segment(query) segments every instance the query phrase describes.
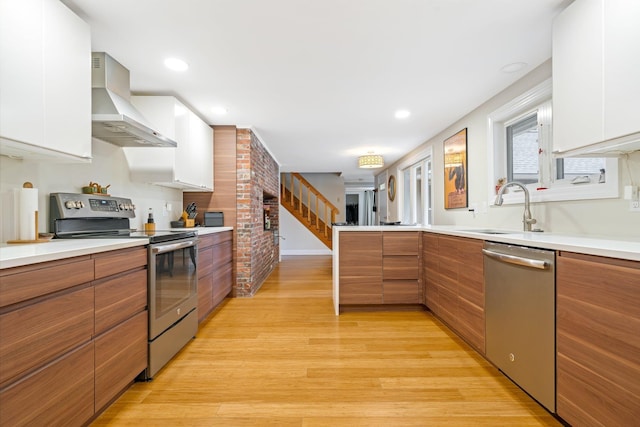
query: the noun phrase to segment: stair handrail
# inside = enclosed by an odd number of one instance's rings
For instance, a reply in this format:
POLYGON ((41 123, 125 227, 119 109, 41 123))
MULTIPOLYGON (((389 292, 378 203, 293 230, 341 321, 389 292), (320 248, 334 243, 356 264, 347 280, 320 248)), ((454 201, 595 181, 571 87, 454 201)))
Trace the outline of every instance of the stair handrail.
MULTIPOLYGON (((307 207, 307 221, 311 223, 312 201, 312 195, 315 196, 315 215, 324 221, 325 225, 324 232, 326 238, 340 210, 332 203, 310 183, 299 173, 293 172, 283 173, 283 181, 281 187, 283 192, 281 199, 284 204, 284 191, 288 188, 292 196, 289 202, 292 208, 294 207, 295 180, 300 182, 297 198, 300 202, 298 209, 299 214, 303 217, 303 202, 307 207), (306 202, 303 201, 303 188, 307 188, 307 198, 306 202), (320 201, 324 206, 324 216, 320 216, 320 201), (289 175, 290 189, 287 185, 286 175, 289 175)), ((315 228, 319 231, 319 221, 316 221, 315 228)))

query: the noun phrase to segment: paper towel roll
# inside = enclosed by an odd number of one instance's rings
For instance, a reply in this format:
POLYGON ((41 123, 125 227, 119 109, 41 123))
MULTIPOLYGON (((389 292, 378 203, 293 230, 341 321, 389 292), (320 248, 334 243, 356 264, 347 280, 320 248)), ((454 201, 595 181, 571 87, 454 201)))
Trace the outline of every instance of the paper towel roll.
POLYGON ((36 232, 36 212, 38 209, 38 190, 35 188, 22 188, 17 191, 18 203, 18 217, 19 227, 18 240, 33 240, 37 239, 36 232))

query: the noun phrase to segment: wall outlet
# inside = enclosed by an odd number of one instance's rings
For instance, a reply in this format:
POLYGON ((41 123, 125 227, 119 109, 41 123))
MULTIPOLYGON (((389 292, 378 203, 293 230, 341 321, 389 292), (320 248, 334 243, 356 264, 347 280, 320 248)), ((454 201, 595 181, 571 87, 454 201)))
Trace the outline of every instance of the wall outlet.
POLYGON ((633 212, 640 212, 640 200, 632 200, 630 203, 630 211, 633 212))

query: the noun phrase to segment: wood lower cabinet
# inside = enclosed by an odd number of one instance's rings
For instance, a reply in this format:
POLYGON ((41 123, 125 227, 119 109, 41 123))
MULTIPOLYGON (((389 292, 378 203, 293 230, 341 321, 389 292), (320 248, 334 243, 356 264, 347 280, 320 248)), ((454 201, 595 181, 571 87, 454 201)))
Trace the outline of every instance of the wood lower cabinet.
POLYGON ((233 284, 233 251, 232 242, 233 236, 232 231, 225 231, 221 232, 199 236, 198 261, 198 317, 201 323, 224 299, 231 292, 233 284))
POLYGON ((640 409, 640 262, 615 259, 564 252, 560 252, 557 258, 557 321, 557 414, 572 425, 611 425, 622 426, 637 425, 640 409))
POLYGON ((440 315, 439 294, 438 290, 440 281, 439 276, 439 256, 438 235, 430 233, 423 233, 422 238, 422 281, 424 290, 423 297, 423 302, 435 315, 440 315))
POLYGON ((94 414, 94 347, 92 342, 88 342, 44 366, 39 370, 23 378, 0 391, 0 426, 10 426, 34 425, 43 426, 79 426, 85 424, 94 414))
POLYGON ((484 241, 472 239, 423 233, 422 242, 422 253, 423 261, 422 265, 425 299, 425 303, 430 310, 445 322, 464 339, 483 355, 485 351, 484 281, 482 249, 484 241))
POLYGON ((382 245, 383 285, 383 304, 418 304, 423 301, 420 277, 421 243, 420 232, 384 231, 382 235, 383 241, 382 245))
POLYGON ((147 310, 140 312, 101 335, 95 339, 95 411, 100 411, 145 369, 147 365, 147 310))
POLYGON ((341 232, 339 238, 339 298, 340 304, 383 304, 382 233, 378 231, 366 232, 354 231, 356 232, 341 232))
POLYGON ((94 289, 87 284, 71 292, 66 292, 38 303, 27 305, 0 315, 0 329, 2 336, 0 343, 0 385, 5 385, 37 369, 78 346, 91 340, 93 333, 93 309, 94 289))
POLYGON ((421 240, 420 232, 408 231, 356 231, 354 232, 341 232, 339 238, 339 299, 341 305, 421 304, 423 298, 420 279, 421 240))
POLYGON ((83 425, 130 384, 147 365, 147 250, 143 246, 68 259, 8 269, 0 271, 1 294, 0 311, 0 425, 83 425))
POLYGON ((148 349, 147 342, 148 332, 147 287, 147 249, 143 247, 129 249, 94 255, 96 275, 100 280, 94 281, 95 297, 95 409, 98 413, 123 390, 146 368, 148 349))

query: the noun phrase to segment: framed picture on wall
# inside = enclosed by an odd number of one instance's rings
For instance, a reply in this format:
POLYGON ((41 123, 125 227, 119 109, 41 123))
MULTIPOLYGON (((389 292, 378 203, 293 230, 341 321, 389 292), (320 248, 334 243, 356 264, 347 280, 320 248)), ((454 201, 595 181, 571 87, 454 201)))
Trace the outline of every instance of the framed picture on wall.
POLYGON ((467 177, 467 127, 445 140, 443 145, 444 151, 444 203, 445 209, 465 208, 468 206, 467 177))

